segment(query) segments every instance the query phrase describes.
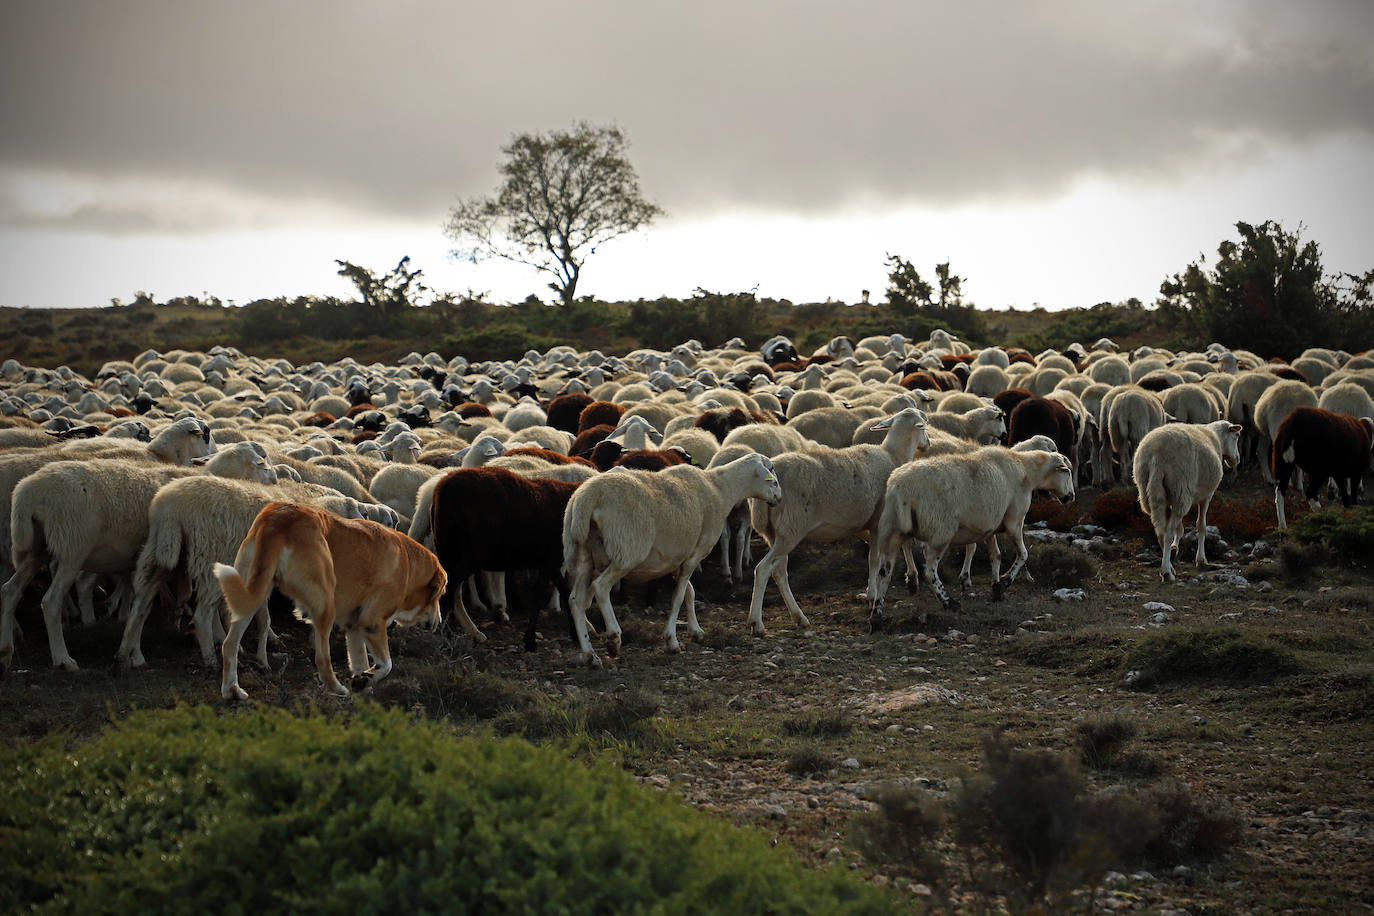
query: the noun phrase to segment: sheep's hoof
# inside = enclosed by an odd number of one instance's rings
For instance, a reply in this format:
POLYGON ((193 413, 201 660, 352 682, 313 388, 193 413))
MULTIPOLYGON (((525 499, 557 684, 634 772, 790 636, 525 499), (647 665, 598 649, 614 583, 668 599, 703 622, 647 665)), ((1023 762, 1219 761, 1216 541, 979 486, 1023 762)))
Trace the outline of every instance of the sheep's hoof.
POLYGON ((226 700, 235 701, 243 701, 248 699, 248 694, 236 683, 222 687, 222 698, 226 700))
POLYGON ((672 637, 665 640, 665 648, 668 653, 681 653, 681 646, 676 637, 672 637))
POLYGON ((947 612, 956 613, 961 610, 961 604, 957 599, 951 598, 941 603, 947 612))
POLYGON ((991 595, 993 601, 1000 601, 1004 599, 1006 589, 1011 581, 1004 578, 1000 578, 993 583, 991 595))
POLYGON ((53 664, 54 668, 60 667, 69 672, 75 672, 79 670, 79 666, 74 659, 67 657, 67 658, 55 660, 53 664))
POLYGON ((527 635, 523 641, 524 650, 528 652, 535 652, 537 648, 537 641, 535 635, 527 635))
POLYGON ((869 633, 877 633, 882 629, 883 623, 883 614, 881 608, 874 608, 871 612, 869 620, 869 633))
POLYGON ((751 629, 752 635, 758 638, 763 638, 765 635, 765 629, 763 624, 760 622, 753 625, 751 629))
POLYGON ((909 574, 905 576, 905 583, 909 592, 914 594, 918 592, 920 584, 920 576, 909 574))
POLYGON ((326 688, 327 693, 335 697, 344 698, 351 696, 350 690, 340 683, 336 683, 334 686, 326 688))
POLYGON ((366 672, 361 674, 353 675, 350 680, 350 687, 353 692, 361 692, 368 688, 372 680, 372 676, 366 672))

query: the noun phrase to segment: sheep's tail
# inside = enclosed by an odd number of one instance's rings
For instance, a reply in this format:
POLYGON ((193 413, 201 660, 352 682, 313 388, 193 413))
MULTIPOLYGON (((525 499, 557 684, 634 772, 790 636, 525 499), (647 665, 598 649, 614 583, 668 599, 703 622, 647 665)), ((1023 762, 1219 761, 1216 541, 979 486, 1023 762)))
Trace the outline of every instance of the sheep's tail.
POLYGON ((239 550, 234 566, 216 562, 213 572, 222 589, 233 622, 251 616, 266 598, 272 586, 281 554, 287 546, 279 539, 261 550, 256 525, 239 550), (243 576, 243 567, 247 567, 247 578, 243 576))
POLYGON ((1153 468, 1146 472, 1146 481, 1137 480, 1140 504, 1142 508, 1151 519, 1157 532, 1163 532, 1170 519, 1172 507, 1165 480, 1166 475, 1158 468, 1153 468))
POLYGON ((181 559, 183 545, 182 530, 179 524, 170 523, 165 520, 155 520, 150 526, 147 539, 143 552, 158 569, 175 570, 181 559))
POLYGON ((562 537, 563 563, 563 574, 569 577, 575 570, 574 564, 579 549, 585 549, 591 532, 593 508, 589 499, 576 499, 577 493, 568 503, 565 513, 562 537))
POLYGON ((35 548, 37 526, 34 514, 25 497, 25 492, 17 488, 12 502, 10 522, 10 559, 12 563, 20 557, 32 553, 35 548))

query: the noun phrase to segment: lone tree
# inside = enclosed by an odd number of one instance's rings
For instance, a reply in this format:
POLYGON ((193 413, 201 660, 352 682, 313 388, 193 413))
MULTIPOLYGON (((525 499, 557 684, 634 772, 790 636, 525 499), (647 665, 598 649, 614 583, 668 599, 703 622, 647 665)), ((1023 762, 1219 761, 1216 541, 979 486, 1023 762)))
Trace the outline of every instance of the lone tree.
POLYGON ((494 197, 463 199, 451 210, 443 231, 456 245, 452 255, 475 262, 494 256, 527 265, 554 276, 549 285, 565 306, 573 302, 584 261, 603 243, 647 225, 664 211, 642 197, 634 168, 625 156, 626 138, 621 129, 578 122, 571 131, 517 135, 501 150, 506 158, 500 169, 503 180, 494 197))

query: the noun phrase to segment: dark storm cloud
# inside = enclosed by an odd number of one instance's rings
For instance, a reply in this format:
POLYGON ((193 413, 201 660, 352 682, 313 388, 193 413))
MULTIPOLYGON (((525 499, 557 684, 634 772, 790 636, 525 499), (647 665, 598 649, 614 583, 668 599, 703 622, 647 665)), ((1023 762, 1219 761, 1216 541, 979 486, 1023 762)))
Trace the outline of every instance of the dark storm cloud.
MULTIPOLYGON (((29 2, 10 9, 1 45, 0 183, 25 175, 70 173, 87 181, 201 183, 290 207, 293 201, 326 201, 368 217, 436 218, 455 197, 487 193, 495 186, 499 147, 517 132, 566 128, 578 118, 623 126, 646 193, 678 216, 722 206, 817 211, 844 204, 887 205, 1051 196, 1080 176, 1166 181, 1190 172, 1226 168, 1271 146, 1374 131, 1374 6, 1363 2, 1198 4, 813 2, 655 4, 619 2, 485 4, 346 2, 29 2)), ((13 189, 0 189, 0 222, 60 224, 136 232, 158 226, 212 228, 215 218, 177 219, 178 199, 170 190, 138 201, 89 199, 57 212, 35 213, 13 189)))

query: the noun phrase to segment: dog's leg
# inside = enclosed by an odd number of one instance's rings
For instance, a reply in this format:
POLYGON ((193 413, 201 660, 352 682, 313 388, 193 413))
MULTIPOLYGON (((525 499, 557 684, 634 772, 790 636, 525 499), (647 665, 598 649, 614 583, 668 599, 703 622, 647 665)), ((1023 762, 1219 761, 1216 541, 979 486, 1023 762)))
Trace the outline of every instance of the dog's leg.
POLYGON ((350 626, 345 631, 345 638, 351 675, 356 678, 365 674, 368 668, 367 646, 363 631, 357 626, 350 626))

